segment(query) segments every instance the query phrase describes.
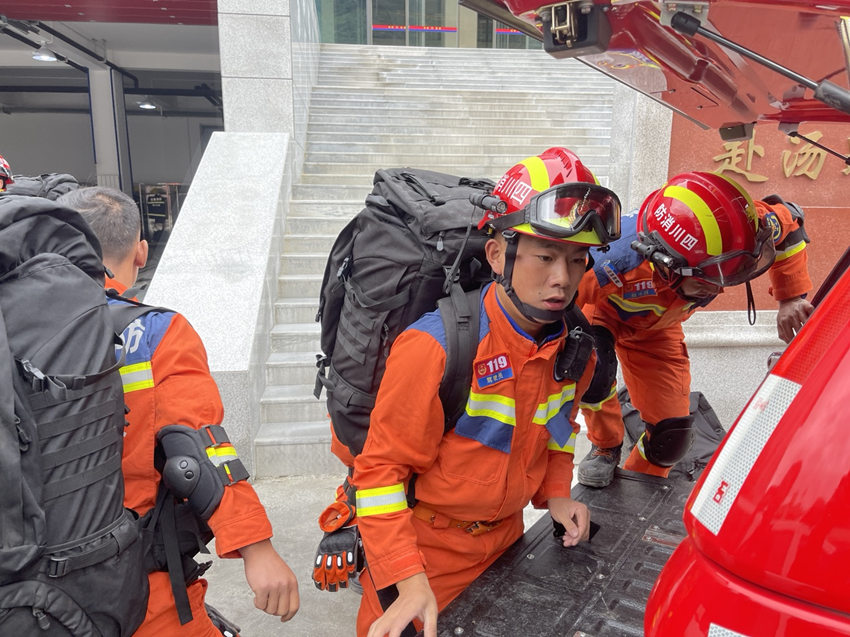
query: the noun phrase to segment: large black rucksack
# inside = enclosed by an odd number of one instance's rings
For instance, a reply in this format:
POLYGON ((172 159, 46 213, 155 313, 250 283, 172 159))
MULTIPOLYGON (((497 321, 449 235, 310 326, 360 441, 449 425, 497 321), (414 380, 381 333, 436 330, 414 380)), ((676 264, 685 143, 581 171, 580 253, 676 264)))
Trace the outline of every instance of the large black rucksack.
POLYGON ((9 195, 20 195, 42 197, 52 200, 56 200, 62 195, 79 188, 79 184, 74 176, 66 173, 47 173, 35 176, 14 175, 14 182, 8 185, 5 193, 9 195))
POLYGON ((420 169, 404 168, 377 171, 365 208, 340 232, 329 255, 322 284, 317 321, 321 321, 321 349, 315 394, 318 399, 323 386, 327 393, 327 405, 336 436, 356 456, 362 449, 369 425, 369 419, 392 341, 409 325, 425 313, 440 307, 448 338, 446 372, 440 392, 450 427, 467 397, 471 379, 471 365, 478 342, 479 288, 492 274, 484 256, 485 236, 476 229, 484 210, 470 200, 489 196, 495 184, 487 179, 468 179, 420 169))
POLYGON ((89 637, 131 635, 142 621, 147 607, 148 584, 138 523, 133 513, 125 509, 121 466, 125 409, 115 346, 120 346, 103 292, 104 271, 98 242, 79 214, 45 199, 7 195, 0 197, 0 434, 0 465, 3 471, 0 492, 0 635, 84 636, 89 637))

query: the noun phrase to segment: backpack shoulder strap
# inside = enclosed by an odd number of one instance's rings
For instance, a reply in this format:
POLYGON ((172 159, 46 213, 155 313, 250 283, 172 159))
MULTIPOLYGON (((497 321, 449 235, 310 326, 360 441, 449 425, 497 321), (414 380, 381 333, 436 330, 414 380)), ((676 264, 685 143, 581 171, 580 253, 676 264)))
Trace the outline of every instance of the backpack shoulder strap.
POLYGON ((438 304, 446 334, 446 361, 444 373, 440 386, 440 396, 446 418, 445 431, 451 430, 463 412, 469 394, 472 378, 472 366, 479 343, 480 309, 481 289, 477 288, 465 293, 459 284, 454 284, 448 297, 439 300, 438 304))
POLYGON ((121 335, 126 327, 138 318, 152 311, 165 312, 172 312, 174 311, 163 307, 147 305, 133 299, 123 296, 113 289, 106 289, 107 298, 124 302, 120 304, 113 303, 109 304, 110 314, 113 324, 113 330, 117 335, 121 335))

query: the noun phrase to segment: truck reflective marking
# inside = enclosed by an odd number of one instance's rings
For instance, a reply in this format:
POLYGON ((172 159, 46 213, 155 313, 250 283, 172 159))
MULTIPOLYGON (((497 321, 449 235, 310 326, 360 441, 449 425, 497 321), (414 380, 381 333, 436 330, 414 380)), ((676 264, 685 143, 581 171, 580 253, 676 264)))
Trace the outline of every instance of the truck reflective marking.
POLYGON ((718 534, 744 483, 767 442, 802 385, 778 376, 771 374, 764 381, 728 436, 726 443, 716 457, 708 476, 694 501, 691 511, 695 518, 714 534, 718 534))

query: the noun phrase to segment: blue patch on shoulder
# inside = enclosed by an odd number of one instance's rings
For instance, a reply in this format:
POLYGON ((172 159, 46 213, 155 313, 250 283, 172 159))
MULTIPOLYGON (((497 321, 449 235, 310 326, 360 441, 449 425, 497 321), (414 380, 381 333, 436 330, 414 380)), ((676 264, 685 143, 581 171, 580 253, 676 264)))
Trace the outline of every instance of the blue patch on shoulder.
POLYGON ((619 281, 619 275, 628 272, 641 264, 644 260, 642 256, 631 248, 631 244, 637 237, 637 214, 634 210, 632 215, 621 217, 621 238, 611 243, 607 251, 602 251, 597 248, 591 250, 595 263, 593 269, 601 288, 611 282, 621 285, 619 281))

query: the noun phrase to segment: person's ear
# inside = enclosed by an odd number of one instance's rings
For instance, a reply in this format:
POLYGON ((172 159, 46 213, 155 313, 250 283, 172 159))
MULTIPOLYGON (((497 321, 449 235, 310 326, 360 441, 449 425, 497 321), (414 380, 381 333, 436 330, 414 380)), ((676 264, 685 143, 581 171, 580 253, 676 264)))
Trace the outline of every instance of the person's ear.
POLYGON ((133 265, 138 268, 143 268, 147 262, 149 251, 149 246, 147 240, 141 239, 137 245, 134 255, 133 265))
POLYGON ((485 255, 490 266, 495 275, 503 275, 505 250, 505 243, 492 238, 485 243, 485 255))

